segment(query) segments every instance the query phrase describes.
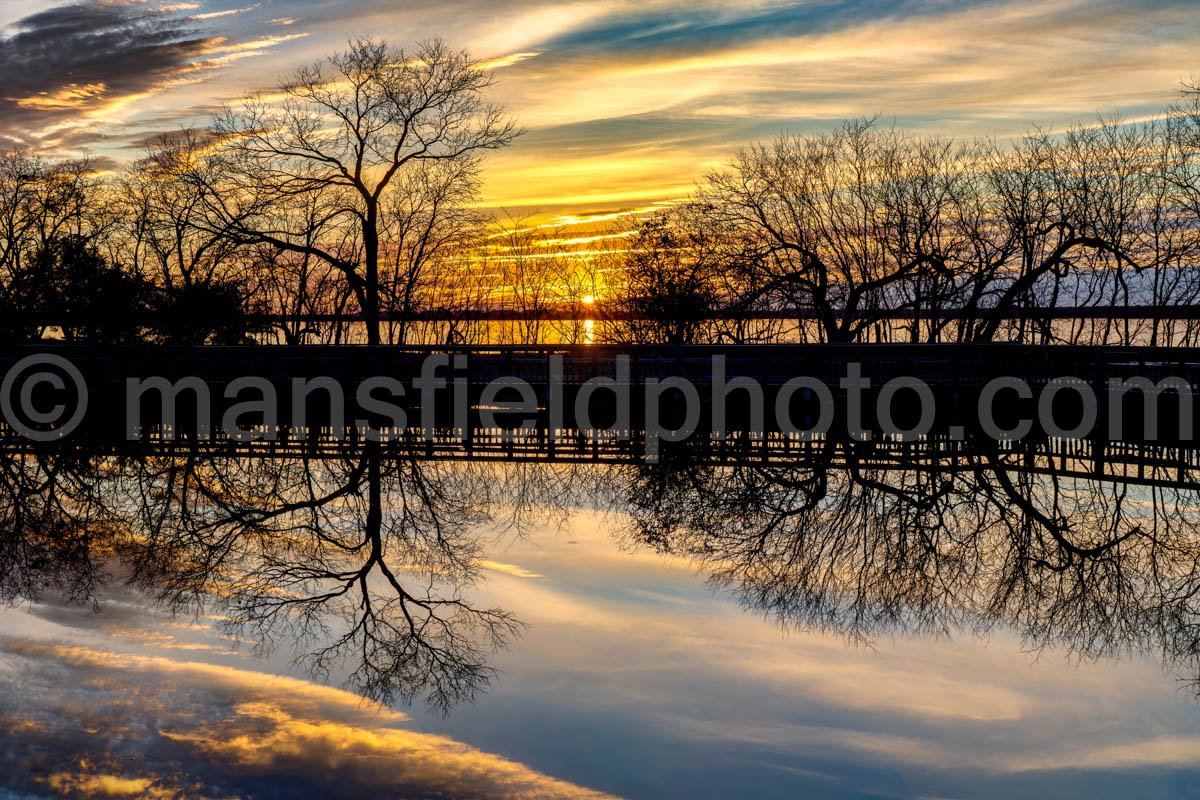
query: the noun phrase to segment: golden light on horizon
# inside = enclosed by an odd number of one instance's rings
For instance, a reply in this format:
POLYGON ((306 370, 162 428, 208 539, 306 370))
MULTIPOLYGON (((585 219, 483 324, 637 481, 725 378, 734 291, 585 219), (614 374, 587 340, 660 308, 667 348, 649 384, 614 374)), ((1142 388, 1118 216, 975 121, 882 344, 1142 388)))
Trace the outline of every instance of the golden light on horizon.
POLYGON ((591 294, 587 294, 580 298, 580 302, 585 305, 590 305, 594 304, 596 300, 595 296, 591 294))

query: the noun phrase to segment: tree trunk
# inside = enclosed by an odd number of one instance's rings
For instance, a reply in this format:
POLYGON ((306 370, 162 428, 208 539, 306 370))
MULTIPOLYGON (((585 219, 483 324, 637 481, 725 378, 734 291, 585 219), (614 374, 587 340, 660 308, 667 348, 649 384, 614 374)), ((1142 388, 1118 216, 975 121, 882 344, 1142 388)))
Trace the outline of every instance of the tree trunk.
POLYGON ((379 273, 379 247, 377 209, 373 204, 369 209, 363 226, 365 255, 365 302, 362 311, 369 346, 380 344, 379 273))

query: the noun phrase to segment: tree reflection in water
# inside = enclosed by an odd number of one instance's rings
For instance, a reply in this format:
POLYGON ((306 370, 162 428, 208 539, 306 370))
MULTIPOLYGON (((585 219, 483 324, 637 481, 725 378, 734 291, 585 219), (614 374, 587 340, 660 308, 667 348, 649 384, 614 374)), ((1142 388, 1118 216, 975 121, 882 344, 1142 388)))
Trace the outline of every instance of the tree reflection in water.
POLYGON ((219 613, 228 631, 266 650, 282 640, 297 646, 312 674, 326 677, 335 666, 349 667, 348 687, 378 702, 410 702, 419 697, 442 712, 486 687, 494 674, 487 657, 517 634, 521 624, 502 609, 474 607, 462 591, 477 578, 482 550, 479 532, 499 494, 510 494, 494 470, 467 465, 388 460, 369 450, 352 460, 249 459, 201 456, 119 459, 21 456, 3 459, 3 593, 7 600, 35 597, 45 589, 67 589, 74 601, 92 600, 103 581, 117 577, 154 596, 171 610, 219 613))
POLYGON ((438 462, 388 456, 371 447, 349 459, 241 458, 198 453, 114 458, 64 451, 0 458, 0 594, 11 603, 55 589, 77 602, 93 602, 105 580, 127 581, 175 611, 219 614, 229 631, 265 650, 282 642, 294 646, 315 676, 346 672, 348 687, 380 703, 423 701, 443 712, 484 690, 495 675, 488 658, 519 634, 521 623, 503 609, 476 607, 468 589, 479 577, 487 533, 501 526, 524 528, 583 502, 615 510, 626 540, 694 561, 750 608, 791 627, 836 631, 858 642, 893 633, 943 636, 966 628, 983 634, 999 625, 1013 628, 1035 649, 1054 645, 1084 659, 1152 652, 1200 689, 1200 510, 1195 492, 1151 480, 1137 484, 1016 468, 986 454, 934 469, 927 463, 896 469, 871 468, 849 445, 831 443, 804 466, 755 463, 720 468, 705 463, 703 452, 676 452, 655 465, 572 467, 507 463, 438 462))
POLYGON ((1157 655, 1200 691, 1200 509, 1196 492, 1147 482, 1141 485, 1058 474, 1052 466, 1040 472, 1016 470, 988 454, 950 468, 867 469, 847 446, 830 444, 825 462, 798 468, 751 466, 712 469, 687 458, 630 469, 631 538, 656 549, 700 562, 714 584, 731 589, 745 606, 791 627, 836 631, 862 643, 890 633, 943 636, 964 628, 984 633, 998 626, 1010 626, 1035 650, 1057 645, 1078 658, 1092 659, 1144 652, 1157 655))

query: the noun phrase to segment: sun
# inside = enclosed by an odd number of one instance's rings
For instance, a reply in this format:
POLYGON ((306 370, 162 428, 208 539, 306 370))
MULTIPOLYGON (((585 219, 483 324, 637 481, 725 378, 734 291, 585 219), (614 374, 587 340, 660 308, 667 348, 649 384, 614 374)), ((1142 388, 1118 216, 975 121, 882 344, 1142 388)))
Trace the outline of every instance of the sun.
POLYGON ((590 305, 594 304, 596 299, 594 295, 588 294, 580 298, 580 302, 586 305, 590 305))

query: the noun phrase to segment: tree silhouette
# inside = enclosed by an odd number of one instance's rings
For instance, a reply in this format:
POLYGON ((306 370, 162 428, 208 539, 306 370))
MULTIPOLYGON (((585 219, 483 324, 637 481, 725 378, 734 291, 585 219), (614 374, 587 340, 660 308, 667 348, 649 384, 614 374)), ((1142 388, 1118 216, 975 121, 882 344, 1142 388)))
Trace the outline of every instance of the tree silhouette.
POLYGON ((619 283, 612 306, 624 315, 618 336, 635 343, 667 343, 694 344, 703 341, 720 303, 721 276, 725 265, 714 237, 680 213, 660 213, 639 221, 637 229, 629 239, 615 270, 619 283))
POLYGON ((425 700, 434 709, 444 711, 486 687, 493 674, 486 657, 517 634, 520 624, 504 610, 476 608, 462 596, 461 589, 477 577, 479 546, 473 529, 488 519, 494 482, 469 469, 395 461, 379 465, 377 452, 346 461, 242 460, 198 456, 138 461, 131 475, 140 499, 135 526, 142 533, 127 555, 134 583, 159 597, 170 608, 185 609, 220 603, 230 631, 264 649, 286 639, 316 675, 327 675, 337 665, 350 664, 349 685, 366 697, 383 702, 425 700))
POLYGON ((894 633, 945 636, 963 628, 985 633, 1001 625, 1013 628, 1036 650, 1054 645, 1083 658, 1116 657, 1132 652, 1156 653, 1168 665, 1181 670, 1200 693, 1200 647, 1194 634, 1200 614, 1200 547, 1194 491, 1160 487, 1136 491, 1126 484, 1059 475, 1052 463, 1044 470, 1031 471, 985 450, 955 466, 920 463, 889 469, 860 466, 870 460, 859 445, 830 441, 803 465, 711 467, 688 459, 630 468, 617 507, 627 504, 632 513, 628 535, 634 541, 699 562, 715 584, 732 590, 746 606, 792 627, 835 631, 861 643, 894 633))
POLYGON ((186 177, 202 193, 212 232, 223 232, 242 244, 266 243, 285 252, 317 259, 338 271, 357 300, 365 322, 368 344, 380 344, 381 287, 396 287, 400 313, 407 313, 427 258, 411 249, 401 254, 400 273, 384 280, 384 265, 403 236, 397 229, 422 222, 406 204, 418 196, 405 183, 418 182, 428 191, 424 234, 413 233, 426 249, 433 248, 439 235, 432 222, 444 220, 450 193, 470 187, 479 154, 508 144, 519 132, 513 123, 483 97, 493 78, 480 62, 435 40, 407 52, 366 38, 322 62, 298 69, 279 86, 282 101, 255 94, 214 120, 213 133, 221 145, 186 177))
POLYGON ((107 263, 95 246, 79 236, 67 236, 50 242, 36 254, 28 267, 15 272, 7 288, 5 301, 9 311, 9 319, 19 330, 9 330, 9 335, 19 341, 33 339, 49 324, 58 324, 66 341, 117 343, 132 343, 144 339, 144 324, 155 299, 155 289, 138 275, 107 263))

